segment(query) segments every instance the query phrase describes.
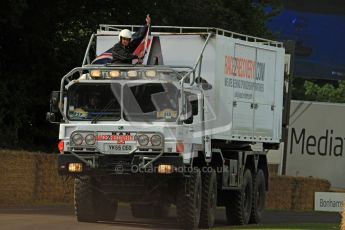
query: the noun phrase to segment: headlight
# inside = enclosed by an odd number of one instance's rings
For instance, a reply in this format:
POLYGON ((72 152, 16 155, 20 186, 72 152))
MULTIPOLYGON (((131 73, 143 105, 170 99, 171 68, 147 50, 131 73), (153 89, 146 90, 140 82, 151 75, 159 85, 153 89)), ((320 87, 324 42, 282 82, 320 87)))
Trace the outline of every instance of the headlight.
POLYGON ((116 70, 111 70, 112 71, 109 71, 108 75, 110 76, 108 77, 115 78, 120 77, 120 71, 116 70))
POLYGON ((85 143, 88 145, 94 145, 96 140, 94 135, 92 134, 88 134, 85 138, 85 143))
POLYGON ((138 140, 139 145, 143 146, 147 146, 149 142, 149 137, 146 135, 139 135, 137 140, 138 140))
POLYGON ((151 138, 151 142, 152 146, 160 146, 162 142, 162 139, 160 135, 153 135, 151 138))
POLYGON ((127 76, 130 77, 138 77, 138 72, 134 70, 131 70, 127 72, 127 76))
POLYGON ((83 141, 83 136, 79 133, 77 133, 73 135, 72 138, 72 142, 76 145, 81 145, 83 141))
POLYGON ((91 77, 96 78, 102 77, 101 76, 102 74, 100 70, 91 70, 90 73, 91 77))
POLYGON ((145 72, 146 77, 150 77, 151 78, 156 77, 157 74, 155 70, 149 70, 145 72))

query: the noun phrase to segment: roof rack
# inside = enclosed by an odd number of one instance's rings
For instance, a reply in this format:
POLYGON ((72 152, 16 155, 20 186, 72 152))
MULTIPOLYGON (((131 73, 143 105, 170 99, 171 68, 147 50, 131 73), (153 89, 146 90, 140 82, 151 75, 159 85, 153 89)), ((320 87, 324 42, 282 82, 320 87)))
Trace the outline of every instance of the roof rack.
MULTIPOLYGON (((264 45, 272 46, 277 47, 283 47, 283 42, 276 41, 243 34, 230 31, 218 28, 210 27, 192 27, 170 26, 151 26, 151 31, 156 34, 160 34, 164 35, 169 34, 188 34, 192 33, 197 34, 203 34, 211 32, 215 34, 221 35, 246 41, 260 43, 264 45)), ((98 30, 102 32, 109 31, 119 31, 125 28, 132 30, 130 31, 135 31, 135 29, 139 29, 143 25, 118 25, 100 24, 100 29, 98 30)))

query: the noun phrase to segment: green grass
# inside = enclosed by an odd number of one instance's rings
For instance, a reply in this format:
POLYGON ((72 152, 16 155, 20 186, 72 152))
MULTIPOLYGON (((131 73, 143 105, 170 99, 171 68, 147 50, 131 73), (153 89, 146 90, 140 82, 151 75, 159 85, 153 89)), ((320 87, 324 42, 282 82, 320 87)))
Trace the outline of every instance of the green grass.
POLYGON ((312 223, 310 224, 285 224, 265 225, 260 225, 234 226, 223 228, 225 227, 214 228, 219 230, 224 229, 229 229, 248 230, 255 230, 259 229, 264 230, 338 230, 339 228, 339 224, 332 223, 330 224, 321 224, 317 223, 313 224, 312 223))

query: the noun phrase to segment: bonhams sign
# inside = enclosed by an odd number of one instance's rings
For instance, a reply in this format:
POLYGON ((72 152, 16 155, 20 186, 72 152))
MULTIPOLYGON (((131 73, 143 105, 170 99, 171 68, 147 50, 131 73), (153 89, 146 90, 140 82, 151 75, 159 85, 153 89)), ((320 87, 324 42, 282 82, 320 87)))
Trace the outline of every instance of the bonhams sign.
POLYGON ((345 193, 325 192, 315 192, 314 201, 314 208, 317 212, 318 211, 341 212, 343 210, 343 206, 345 198, 345 193))

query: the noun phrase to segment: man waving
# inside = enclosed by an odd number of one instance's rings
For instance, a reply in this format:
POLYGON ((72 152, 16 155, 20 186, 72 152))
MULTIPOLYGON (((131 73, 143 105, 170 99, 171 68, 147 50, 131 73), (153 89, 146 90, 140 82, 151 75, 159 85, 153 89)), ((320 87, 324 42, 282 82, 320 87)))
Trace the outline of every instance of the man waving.
POLYGON ((121 30, 119 36, 119 43, 115 44, 112 50, 112 56, 113 58, 112 63, 121 64, 132 64, 132 60, 135 59, 139 59, 143 57, 145 53, 141 53, 137 55, 133 53, 140 43, 141 43, 145 36, 151 23, 151 19, 149 15, 147 15, 146 18, 146 25, 139 29, 136 33, 132 35, 131 31, 127 29, 121 30))

